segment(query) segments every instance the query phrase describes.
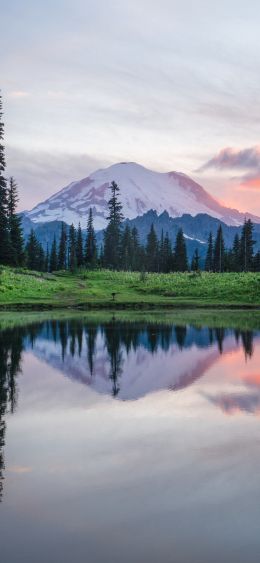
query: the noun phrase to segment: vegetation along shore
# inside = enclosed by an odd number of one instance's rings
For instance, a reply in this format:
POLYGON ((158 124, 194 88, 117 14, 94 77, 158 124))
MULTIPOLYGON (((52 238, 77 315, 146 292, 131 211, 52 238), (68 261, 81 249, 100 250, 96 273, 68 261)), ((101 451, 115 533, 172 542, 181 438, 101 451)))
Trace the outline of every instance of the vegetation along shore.
POLYGON ((251 272, 229 273, 215 273, 201 272, 158 274, 154 273, 122 272, 107 270, 82 270, 76 273, 64 271, 52 273, 37 272, 1 266, 0 271, 0 309, 4 310, 13 309, 48 309, 71 308, 94 309, 98 308, 117 309, 130 308, 143 309, 192 307, 248 309, 260 308, 260 274, 251 272))

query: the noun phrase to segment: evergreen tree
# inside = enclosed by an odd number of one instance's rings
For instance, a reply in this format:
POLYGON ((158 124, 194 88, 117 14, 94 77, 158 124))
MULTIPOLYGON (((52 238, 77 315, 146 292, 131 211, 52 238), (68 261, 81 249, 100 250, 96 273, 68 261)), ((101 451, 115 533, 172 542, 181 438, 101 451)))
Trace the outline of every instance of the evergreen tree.
POLYGON ((7 202, 7 185, 6 180, 4 176, 5 168, 5 162, 4 147, 2 143, 4 134, 4 125, 2 119, 2 99, 0 94, 0 264, 5 264, 9 263, 9 236, 8 225, 7 202))
POLYGON ((69 268, 71 272, 75 272, 77 268, 77 264, 76 247, 76 232, 73 223, 70 227, 69 232, 69 268))
POLYGON ((199 271, 200 268, 199 267, 200 258, 199 253, 197 247, 196 249, 193 256, 191 264, 191 270, 194 271, 199 271))
POLYGON ((130 228, 129 225, 126 225, 121 237, 120 260, 120 269, 127 270, 132 270, 133 268, 133 246, 132 233, 130 228))
POLYGON ((232 260, 232 268, 231 266, 232 271, 239 272, 241 269, 240 259, 241 255, 241 247, 239 235, 236 232, 234 239, 232 249, 231 262, 232 260))
POLYGON ((44 271, 45 267, 45 256, 44 251, 42 246, 37 239, 33 228, 30 233, 28 241, 26 247, 26 263, 27 267, 31 270, 44 271))
POLYGON ((35 233, 33 229, 31 229, 31 230, 26 247, 26 256, 27 260, 26 261, 28 269, 32 270, 36 270, 37 268, 37 264, 38 246, 38 242, 35 233))
POLYGON ((111 191, 111 197, 108 203, 109 213, 108 218, 107 216, 108 224, 104 236, 104 260, 106 267, 114 269, 118 269, 120 265, 120 248, 121 226, 123 219, 122 209, 122 205, 118 199, 119 191, 120 191, 118 185, 113 181, 110 187, 111 191))
POLYGON ((157 244, 159 244, 158 261, 158 269, 160 272, 164 272, 165 268, 164 248, 164 232, 162 228, 161 233, 160 242, 157 244))
POLYGON ((148 271, 153 272, 157 272, 159 269, 159 252, 158 254, 159 248, 158 239, 155 231, 153 223, 152 224, 150 230, 147 237, 146 254, 146 262, 148 271))
POLYGON ((79 224, 77 234, 76 249, 77 265, 78 267, 82 267, 84 264, 83 242, 82 231, 80 223, 79 224))
POLYGON ((9 263, 14 266, 21 266, 24 261, 24 248, 23 233, 21 223, 21 218, 16 214, 16 210, 19 198, 18 197, 18 192, 17 185, 11 176, 7 193, 7 210, 8 216, 9 238, 9 263))
POLYGON ((217 232, 217 235, 214 247, 213 264, 215 273, 216 272, 222 272, 224 268, 225 258, 225 248, 223 235, 222 226, 220 225, 217 232))
MULTIPOLYGON (((92 208, 90 208, 87 226, 87 235, 85 247, 85 262, 88 267, 92 267, 96 264, 97 258, 97 251, 96 238, 93 223, 93 215, 92 208)), ((102 264, 103 262, 103 257, 102 259, 102 264)))
POLYGON ((50 262, 49 247, 47 242, 47 244, 45 256, 45 264, 44 271, 49 272, 50 270, 50 262))
POLYGON ((57 249, 56 236, 54 236, 52 245, 51 249, 50 258, 50 262, 49 266, 50 272, 57 271, 58 269, 58 260, 57 249))
POLYGON ((166 233, 166 235, 163 240, 162 251, 159 252, 162 252, 162 267, 161 271, 165 273, 168 273, 173 270, 173 256, 171 242, 168 233, 166 233))
POLYGON ((214 266, 213 261, 213 241, 212 232, 210 232, 208 239, 208 245, 205 263, 205 270, 211 272, 209 271, 213 271, 214 266))
POLYGON ((249 271, 253 269, 254 246, 255 242, 253 239, 253 222, 249 219, 245 221, 242 230, 240 245, 240 262, 242 271, 249 271))
POLYGON ((254 257, 254 262, 253 267, 254 265, 254 271, 256 272, 260 272, 260 251, 257 251, 257 252, 254 257))
POLYGON ((45 269, 45 255, 44 250, 42 244, 38 242, 37 255, 37 267, 36 269, 41 272, 43 272, 45 269))
POLYGON ((133 254, 132 259, 132 267, 133 271, 137 271, 141 269, 143 266, 144 261, 142 258, 142 253, 143 251, 140 244, 138 231, 136 227, 133 227, 131 235, 132 239, 132 250, 133 254))
POLYGON ((101 243, 99 254, 99 264, 101 268, 104 267, 104 248, 102 244, 101 243))
POLYGON ((58 256, 58 269, 61 270, 65 270, 67 266, 67 228, 64 222, 62 222, 61 230, 61 234, 60 238, 58 256))
POLYGON ((175 245, 174 250, 174 262, 175 270, 180 272, 184 272, 188 270, 188 263, 186 245, 184 235, 182 229, 179 229, 178 233, 177 233, 175 245))

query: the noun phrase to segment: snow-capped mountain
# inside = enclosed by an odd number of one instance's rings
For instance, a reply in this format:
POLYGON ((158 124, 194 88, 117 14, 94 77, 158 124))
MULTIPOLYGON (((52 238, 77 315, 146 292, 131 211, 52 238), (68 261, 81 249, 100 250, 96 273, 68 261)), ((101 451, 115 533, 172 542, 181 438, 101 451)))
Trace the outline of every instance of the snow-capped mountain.
MULTIPOLYGON (((106 223, 107 209, 107 202, 110 196, 109 186, 113 180, 120 186, 120 196, 123 206, 123 212, 126 218, 132 219, 143 214, 152 209, 160 213, 166 210, 171 217, 179 217, 186 213, 195 216, 200 213, 207 214, 223 221, 228 225, 238 225, 243 223, 245 214, 221 205, 211 196, 207 193, 205 189, 185 174, 177 172, 160 173, 148 169, 138 164, 129 162, 116 164, 104 169, 98 170, 82 180, 73 182, 45 201, 39 204, 34 209, 24 214, 36 223, 62 220, 69 224, 81 222, 82 226, 85 226, 90 206, 93 210, 95 229, 103 229, 106 223)), ((255 222, 260 223, 260 218, 246 213, 255 222)))

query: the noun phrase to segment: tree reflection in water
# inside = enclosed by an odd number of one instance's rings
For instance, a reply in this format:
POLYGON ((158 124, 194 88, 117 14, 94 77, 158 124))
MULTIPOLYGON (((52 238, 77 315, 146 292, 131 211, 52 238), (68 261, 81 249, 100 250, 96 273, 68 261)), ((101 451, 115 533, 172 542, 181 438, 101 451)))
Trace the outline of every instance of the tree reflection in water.
POLYGON ((148 352, 154 354, 159 350, 167 352, 173 344, 180 350, 191 347, 195 343, 197 347, 206 348, 216 343, 220 354, 223 353, 224 339, 231 335, 235 337, 235 341, 242 344, 246 358, 253 356, 253 348, 254 332, 219 328, 201 328, 191 325, 173 325, 164 323, 122 322, 118 321, 113 317, 110 322, 104 323, 87 322, 79 319, 45 321, 40 323, 33 323, 27 326, 4 329, 0 330, 0 501, 2 501, 4 473, 4 451, 6 432, 6 414, 15 412, 17 404, 17 376, 21 370, 22 351, 35 347, 38 338, 42 338, 60 346, 60 355, 61 361, 65 362, 68 356, 72 358, 86 354, 86 369, 90 375, 90 380, 95 374, 95 364, 98 359, 97 348, 97 338, 101 337, 109 364, 109 378, 111 382, 111 395, 117 397, 120 390, 120 379, 123 373, 124 359, 132 351, 136 352, 139 347, 146 348, 148 352))

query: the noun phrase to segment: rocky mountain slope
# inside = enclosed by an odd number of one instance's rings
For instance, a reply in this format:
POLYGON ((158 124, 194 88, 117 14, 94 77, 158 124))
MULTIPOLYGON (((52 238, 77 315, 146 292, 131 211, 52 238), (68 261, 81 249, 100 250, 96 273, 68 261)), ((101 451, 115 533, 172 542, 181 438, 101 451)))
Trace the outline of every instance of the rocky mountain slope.
POLYGON ((239 225, 243 223, 245 216, 251 217, 254 222, 260 223, 260 217, 241 213, 236 210, 223 206, 215 199, 201 186, 186 175, 178 172, 159 173, 148 169, 138 164, 129 162, 116 164, 104 169, 100 169, 82 180, 73 182, 45 201, 39 204, 33 209, 25 214, 33 223, 42 223, 62 220, 69 224, 73 223, 77 225, 80 221, 85 228, 89 209, 93 208, 95 228, 100 229, 105 228, 107 212, 107 202, 110 196, 109 186, 113 180, 119 185, 121 191, 120 196, 123 206, 123 211, 126 218, 131 219, 153 210, 160 214, 166 210, 170 217, 180 217, 184 214, 188 214, 194 217, 198 214, 206 214, 218 219, 229 225, 239 225))

